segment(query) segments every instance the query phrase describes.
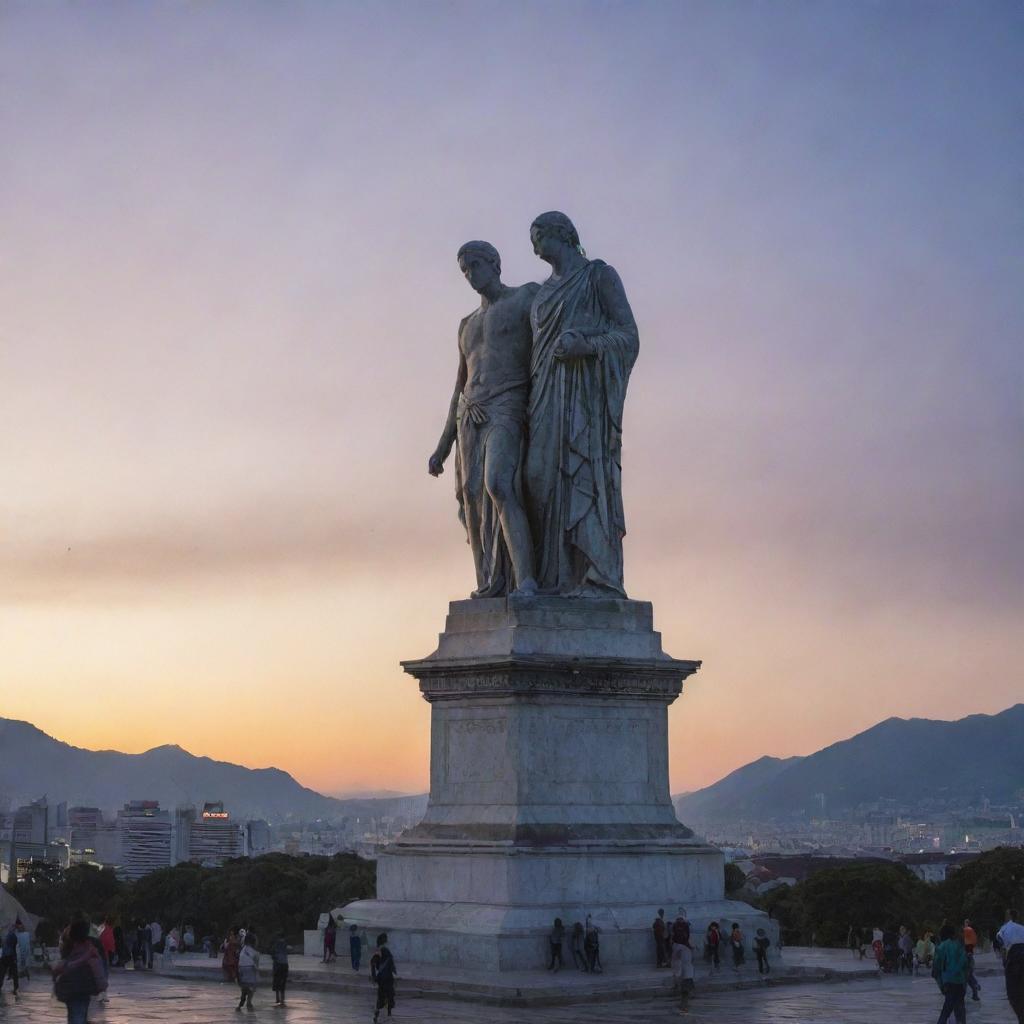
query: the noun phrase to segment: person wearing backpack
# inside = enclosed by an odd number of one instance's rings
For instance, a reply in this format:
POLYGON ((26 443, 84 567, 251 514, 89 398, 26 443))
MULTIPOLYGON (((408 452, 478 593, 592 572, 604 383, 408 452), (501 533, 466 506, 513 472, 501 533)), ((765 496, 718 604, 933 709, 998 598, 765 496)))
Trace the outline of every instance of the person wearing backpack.
POLYGON ((387 1008, 387 1016, 391 1017, 395 1004, 395 982, 397 971, 394 959, 387 945, 388 935, 382 932, 377 938, 377 948, 371 958, 370 965, 370 979, 377 987, 377 996, 373 1019, 374 1024, 378 1022, 381 1009, 387 1008))
POLYGON ((62 958, 53 967, 56 999, 66 1004, 68 1024, 86 1024, 90 999, 107 989, 107 981, 100 954, 90 939, 88 922, 79 919, 69 926, 61 951, 62 958))
POLYGON ((680 907, 677 915, 670 928, 671 949, 670 960, 674 981, 680 1000, 678 1011, 680 1015, 686 1015, 689 1011, 689 999, 695 984, 693 954, 691 943, 691 928, 684 908, 680 907))

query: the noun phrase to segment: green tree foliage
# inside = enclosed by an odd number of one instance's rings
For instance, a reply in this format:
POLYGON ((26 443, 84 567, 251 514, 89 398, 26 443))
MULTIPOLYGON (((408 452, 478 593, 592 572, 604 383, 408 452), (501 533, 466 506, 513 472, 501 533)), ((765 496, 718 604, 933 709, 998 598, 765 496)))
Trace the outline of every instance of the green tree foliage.
POLYGON ((991 936, 1003 923, 1006 908, 1024 909, 1024 849, 997 848, 966 864, 947 879, 941 886, 941 903, 944 917, 958 924, 969 918, 979 935, 991 936))
POLYGON ((935 885, 922 882, 902 865, 877 863, 855 864, 822 870, 793 887, 784 886, 771 891, 758 901, 779 922, 785 941, 790 944, 809 944, 813 935, 818 945, 844 946, 851 926, 864 932, 876 926, 884 928, 906 924, 916 935, 929 928, 935 932, 944 920, 958 925, 968 917, 980 935, 990 936, 1002 922, 1007 906, 1024 907, 1024 849, 1002 848, 987 852, 952 873, 944 882, 935 885))
POLYGON ((813 938, 816 945, 845 946, 850 926, 859 929, 905 925, 912 926, 926 917, 934 900, 934 889, 921 881, 904 866, 895 864, 853 864, 819 871, 792 888, 783 887, 768 894, 763 903, 782 926, 784 940, 792 944, 809 944, 813 938))
POLYGON ((29 911, 43 918, 41 937, 49 943, 78 910, 95 923, 110 915, 127 927, 141 920, 158 920, 167 928, 192 924, 198 937, 208 934, 222 937, 232 925, 253 928, 264 943, 280 930, 290 942, 300 943, 303 929, 313 927, 319 914, 354 900, 375 895, 375 864, 346 853, 332 857, 296 857, 277 853, 229 861, 220 869, 187 863, 156 871, 133 883, 120 882, 111 870, 85 865, 73 867, 64 872, 40 871, 18 885, 7 887, 29 911))

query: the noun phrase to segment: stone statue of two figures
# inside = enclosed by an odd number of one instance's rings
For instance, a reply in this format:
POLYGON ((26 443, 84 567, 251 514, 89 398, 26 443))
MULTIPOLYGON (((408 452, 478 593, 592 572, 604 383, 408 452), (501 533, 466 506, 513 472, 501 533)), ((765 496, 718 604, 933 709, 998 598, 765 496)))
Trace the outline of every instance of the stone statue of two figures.
POLYGON ((538 594, 624 597, 622 543, 625 527, 621 487, 621 431, 625 391, 639 345, 637 328, 618 273, 603 261, 587 259, 572 221, 563 213, 551 212, 538 216, 529 229, 534 252, 552 268, 545 283, 509 287, 500 281, 500 254, 489 242, 469 241, 457 252, 460 269, 481 299, 480 307, 461 321, 458 337, 459 369, 446 424, 427 468, 437 477, 455 444, 455 475, 460 514, 474 558, 478 584, 473 597, 538 594))

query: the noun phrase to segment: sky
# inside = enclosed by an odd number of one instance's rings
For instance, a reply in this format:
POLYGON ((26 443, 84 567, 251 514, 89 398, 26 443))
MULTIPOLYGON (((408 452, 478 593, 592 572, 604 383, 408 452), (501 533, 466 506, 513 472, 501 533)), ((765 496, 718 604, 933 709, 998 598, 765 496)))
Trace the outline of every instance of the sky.
POLYGON ((1024 463, 1024 9, 1018 2, 727 2, 38 3, 3 0, 0 20, 0 711, 80 746, 138 751, 164 743, 252 766, 276 765, 323 792, 427 787, 430 710, 398 663, 433 651, 448 604, 475 585, 449 473, 435 480, 425 470, 443 424, 456 368, 456 326, 477 304, 454 259, 463 240, 485 237, 499 247, 508 284, 546 277, 528 242, 532 217, 553 208, 571 215, 588 252, 619 270, 641 332, 624 421, 625 563, 629 596, 652 601, 666 652, 704 663, 669 712, 672 791, 696 788, 759 756, 809 753, 893 715, 945 718, 1000 710, 1022 699, 1024 463))

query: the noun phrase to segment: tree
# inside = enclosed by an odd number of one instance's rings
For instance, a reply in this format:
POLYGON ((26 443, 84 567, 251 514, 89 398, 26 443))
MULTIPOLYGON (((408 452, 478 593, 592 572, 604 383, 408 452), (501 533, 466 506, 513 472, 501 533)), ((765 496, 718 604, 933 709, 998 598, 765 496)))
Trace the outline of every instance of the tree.
POLYGON ((732 893, 742 889, 746 881, 746 877, 743 871, 734 863, 730 862, 725 864, 724 869, 724 887, 726 893, 732 893))
POLYGON ((940 901, 944 917, 958 926, 965 918, 970 919, 978 934, 992 936, 1003 922, 1006 908, 1012 907, 1021 908, 1024 903, 1024 850, 1017 848, 997 848, 982 855, 953 872, 939 887, 940 901))

